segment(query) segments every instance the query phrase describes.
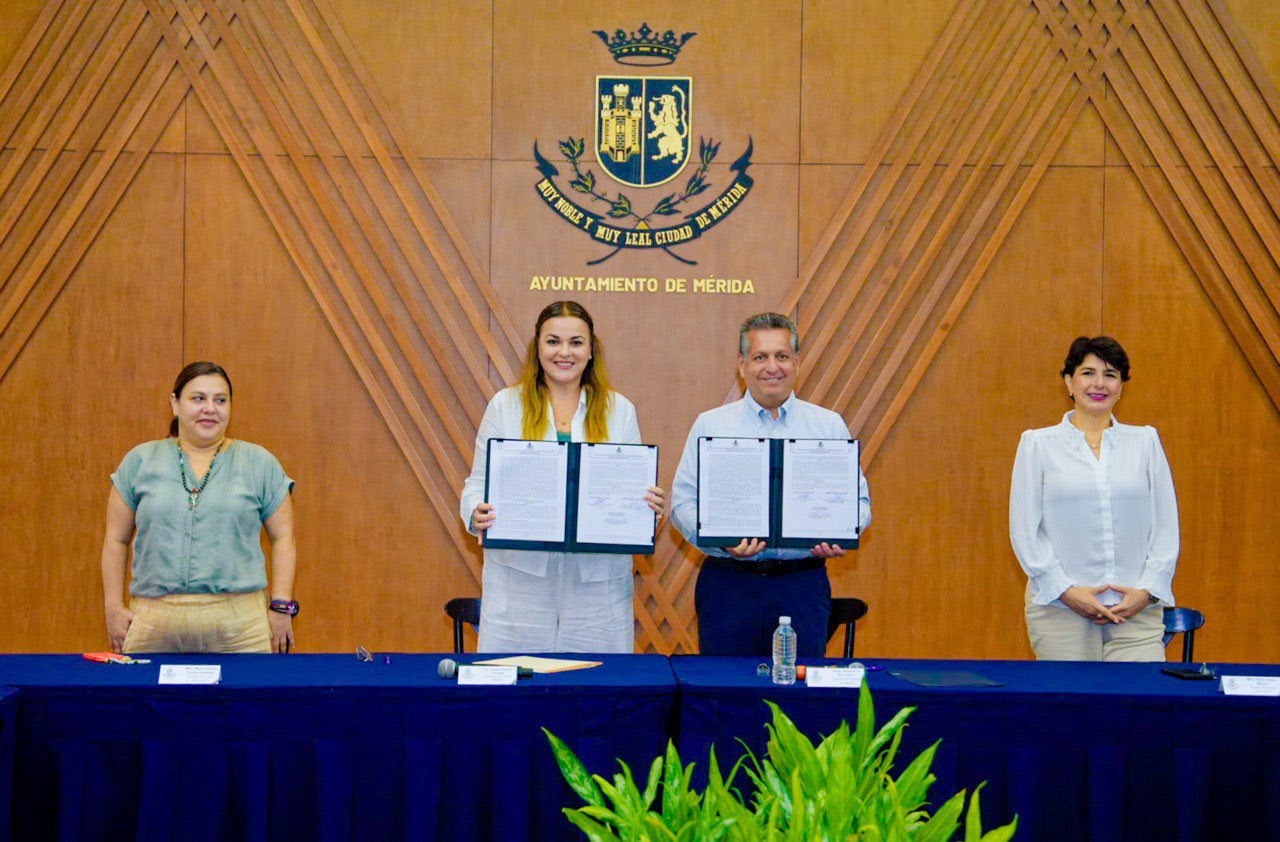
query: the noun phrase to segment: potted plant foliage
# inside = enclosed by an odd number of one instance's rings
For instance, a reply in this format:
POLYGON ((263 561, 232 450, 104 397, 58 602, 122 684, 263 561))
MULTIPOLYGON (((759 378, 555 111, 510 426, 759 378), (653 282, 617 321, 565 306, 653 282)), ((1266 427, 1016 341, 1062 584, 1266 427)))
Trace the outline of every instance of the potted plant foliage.
MULTIPOLYGON (((773 713, 765 755, 758 759, 749 751, 723 776, 713 749, 709 761, 707 787, 701 793, 689 786, 693 764, 684 765, 670 742, 664 757, 655 758, 642 789, 624 762, 611 781, 589 773, 573 751, 550 732, 546 732, 564 778, 586 806, 564 810, 569 820, 591 839, 660 842, 752 842, 756 840, 869 840, 929 842, 951 839, 959 828, 966 804, 966 791, 958 792, 930 814, 925 796, 936 778, 930 771, 938 743, 934 743, 895 776, 891 774, 906 720, 915 708, 904 708, 877 731, 870 691, 862 685, 855 729, 845 723, 815 746, 774 703, 768 703, 773 713), (753 792, 746 800, 733 784, 740 772, 749 779, 753 792)), ((982 833, 978 786, 969 800, 964 822, 965 842, 1002 842, 1013 837, 1017 822, 982 833)))

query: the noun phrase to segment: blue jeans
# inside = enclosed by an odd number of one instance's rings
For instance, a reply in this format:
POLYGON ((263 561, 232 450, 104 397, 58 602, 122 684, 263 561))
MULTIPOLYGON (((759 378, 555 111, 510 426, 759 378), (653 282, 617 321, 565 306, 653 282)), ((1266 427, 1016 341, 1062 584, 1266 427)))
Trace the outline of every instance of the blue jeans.
POLYGON ((789 616, 797 633, 798 657, 820 657, 825 655, 831 595, 829 577, 825 568, 770 577, 703 564, 699 573, 695 589, 695 607, 697 612, 701 654, 710 655, 771 657, 772 635, 778 624, 778 616, 789 616))

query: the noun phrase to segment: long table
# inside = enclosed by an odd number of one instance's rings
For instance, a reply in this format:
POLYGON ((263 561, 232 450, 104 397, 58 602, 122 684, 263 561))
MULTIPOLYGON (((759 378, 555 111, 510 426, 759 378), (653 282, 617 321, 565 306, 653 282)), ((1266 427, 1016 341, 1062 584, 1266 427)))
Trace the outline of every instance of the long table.
MULTIPOLYGON (((76 656, 0 656, 0 840, 11 827, 14 839, 535 839, 578 838, 560 808, 581 805, 561 779, 540 727, 561 736, 595 773, 612 775, 619 757, 641 775, 670 738, 703 771, 711 745, 726 766, 740 755, 739 738, 761 754, 770 698, 804 730, 815 737, 856 716, 857 691, 775 686, 756 673, 757 658, 606 656, 600 668, 524 679, 516 687, 462 687, 435 677, 439 655, 393 655, 391 664, 336 655, 156 657, 156 665, 118 666, 90 663, 76 656), (221 663, 224 681, 211 687, 156 686, 159 663, 221 663), (3 784, 6 744, 14 751, 13 793, 3 784), (13 823, 2 820, 12 794, 13 823)), ((983 815, 988 828, 1017 814, 1024 839, 1280 839, 1280 700, 1221 696, 1216 682, 1188 683, 1159 674, 1159 665, 1063 664, 1020 662, 867 661, 883 669, 867 674, 881 723, 903 706, 914 705, 897 769, 935 740, 943 740, 934 764, 936 801, 983 781, 983 815), (926 687, 896 676, 910 669, 930 675, 967 670, 1000 683, 994 687, 926 687)), ((1225 674, 1280 674, 1280 666, 1219 666, 1225 674)))
MULTIPOLYGON (((1162 675, 1159 664, 914 661, 866 661, 879 669, 866 675, 881 724, 904 706, 914 706, 899 755, 898 770, 936 740, 942 740, 932 768, 938 779, 931 792, 936 804, 960 789, 987 782, 981 796, 984 825, 989 828, 1019 816, 1019 838, 1039 840, 1230 839, 1280 839, 1280 699, 1222 696, 1215 681, 1189 682, 1162 675), (895 675, 909 671, 940 681, 948 673, 969 672, 1001 684, 993 687, 919 686, 895 675)), ((680 686, 679 746, 682 758, 705 767, 712 745, 723 768, 742 754, 741 739, 759 756, 763 754, 769 712, 763 700, 773 700, 811 738, 834 731, 841 720, 854 721, 858 690, 777 686, 755 673, 759 658, 675 657, 672 664, 680 686)), ((1280 675, 1275 665, 1219 666, 1221 674, 1280 675)))
POLYGON ((12 826, 12 795, 10 783, 13 779, 13 766, 15 739, 15 721, 17 709, 17 690, 8 687, 0 686, 0 839, 4 839, 12 826))
POLYGON ((542 726, 566 741, 594 769, 615 768, 618 756, 639 768, 664 750, 676 711, 676 686, 667 657, 643 655, 609 659, 600 668, 521 679, 517 687, 468 687, 437 678, 438 655, 396 655, 364 664, 351 655, 237 656, 157 656, 151 665, 122 666, 91 663, 77 656, 0 656, 0 683, 18 687, 13 839, 219 840, 572 839, 577 835, 560 808, 580 805, 560 776, 542 726), (159 663, 221 663, 222 683, 215 686, 157 686, 159 663))

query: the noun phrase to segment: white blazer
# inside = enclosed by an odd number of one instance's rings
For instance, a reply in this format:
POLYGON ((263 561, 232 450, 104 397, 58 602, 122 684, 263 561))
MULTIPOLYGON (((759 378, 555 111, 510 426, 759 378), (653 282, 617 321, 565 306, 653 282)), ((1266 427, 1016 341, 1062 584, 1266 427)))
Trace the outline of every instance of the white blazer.
MULTIPOLYGON (((520 386, 502 389, 489 402, 477 433, 472 471, 465 481, 460 502, 460 515, 468 530, 476 534, 469 523, 475 507, 483 501, 487 460, 487 444, 490 438, 518 439, 522 437, 522 412, 520 386)), ((633 559, 627 555, 591 553, 572 553, 580 568, 583 582, 602 581, 631 576, 633 559)), ((513 568, 535 576, 546 576, 552 552, 540 551, 485 548, 484 563, 513 568)), ((612 392, 608 423, 609 441, 620 443, 642 443, 634 405, 617 392, 612 392)), ((571 428, 572 441, 585 442, 586 392, 584 388, 571 428)), ((554 425, 548 424, 543 440, 556 441, 554 425)))

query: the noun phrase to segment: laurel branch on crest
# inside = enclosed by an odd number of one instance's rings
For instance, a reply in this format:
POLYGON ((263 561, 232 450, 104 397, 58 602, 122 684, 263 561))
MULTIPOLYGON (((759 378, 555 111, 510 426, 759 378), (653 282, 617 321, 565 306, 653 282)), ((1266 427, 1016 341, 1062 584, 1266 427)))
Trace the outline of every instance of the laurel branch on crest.
POLYGON ((591 197, 594 201, 609 205, 608 216, 614 219, 634 218, 637 225, 646 222, 654 215, 673 216, 678 214, 680 206, 709 188, 706 176, 710 165, 719 151, 720 143, 700 137, 699 150, 700 164, 686 182, 683 190, 668 195, 659 200, 652 210, 643 216, 637 213, 630 198, 620 191, 614 199, 598 191, 594 171, 580 168, 579 161, 585 150, 584 139, 570 137, 558 143, 560 150, 573 168, 574 179, 568 184, 573 190, 591 197))

